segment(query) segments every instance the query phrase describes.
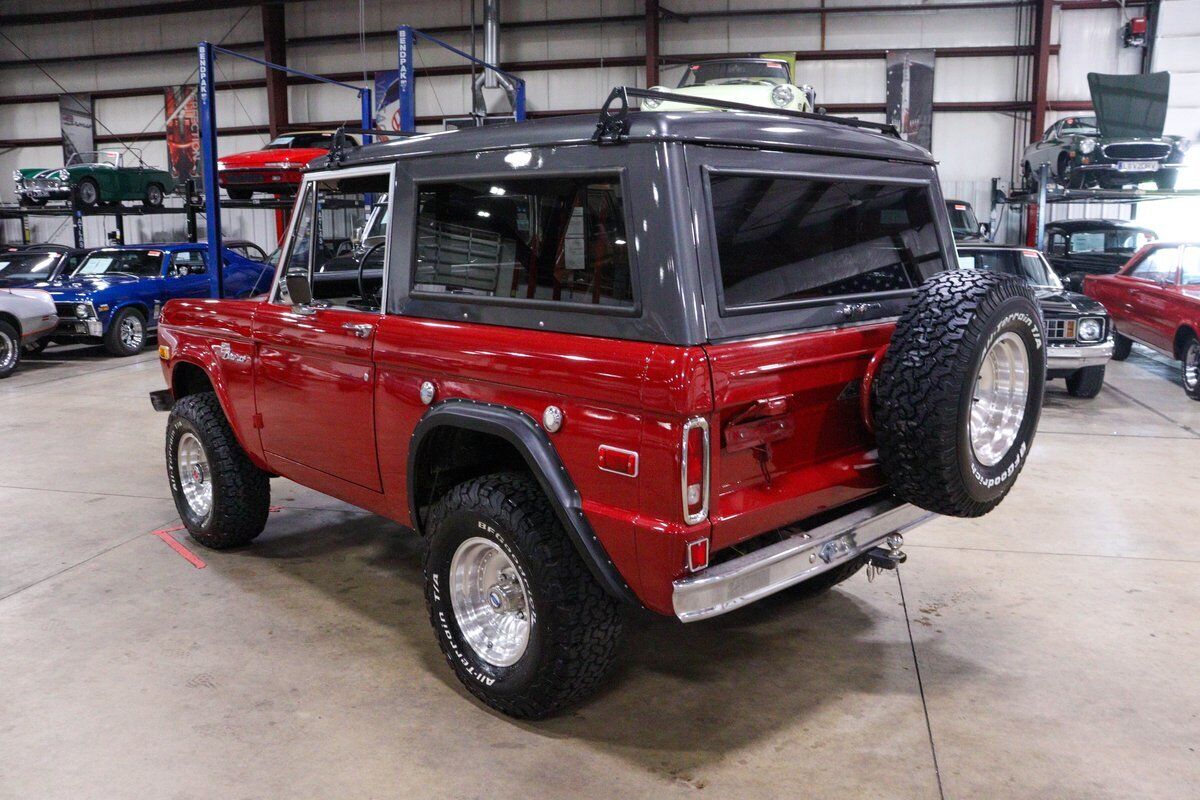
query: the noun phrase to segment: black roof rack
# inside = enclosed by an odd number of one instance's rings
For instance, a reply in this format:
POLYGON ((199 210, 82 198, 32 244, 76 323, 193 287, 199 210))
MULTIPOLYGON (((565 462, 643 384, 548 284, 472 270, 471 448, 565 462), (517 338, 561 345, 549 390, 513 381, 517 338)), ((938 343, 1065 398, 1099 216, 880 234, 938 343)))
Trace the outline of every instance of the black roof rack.
POLYGON ((651 99, 684 103, 722 109, 742 111, 835 123, 852 127, 871 130, 900 139, 898 131, 890 124, 866 121, 853 118, 784 109, 775 109, 730 101, 719 100, 634 87, 618 86, 613 88, 601 109, 593 140, 599 143, 619 143, 623 137, 629 133, 629 98, 651 99), (620 108, 614 112, 611 108, 615 100, 620 100, 620 108))
POLYGON ((332 144, 329 151, 328 166, 335 168, 339 166, 347 154, 349 148, 356 148, 360 146, 347 139, 345 134, 352 134, 378 136, 384 136, 394 138, 413 136, 413 133, 378 129, 356 128, 341 126, 334 131, 332 144))

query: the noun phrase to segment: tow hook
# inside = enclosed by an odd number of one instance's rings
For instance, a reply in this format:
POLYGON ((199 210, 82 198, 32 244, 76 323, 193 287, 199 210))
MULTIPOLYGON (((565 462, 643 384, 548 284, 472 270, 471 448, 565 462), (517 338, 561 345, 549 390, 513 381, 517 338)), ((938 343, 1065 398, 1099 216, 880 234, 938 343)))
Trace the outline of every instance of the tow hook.
POLYGON ((880 572, 884 570, 894 570, 901 564, 906 562, 907 556, 901 549, 903 545, 903 537, 899 534, 890 534, 885 541, 885 546, 878 546, 873 548, 866 553, 867 567, 867 576, 870 581, 880 572))

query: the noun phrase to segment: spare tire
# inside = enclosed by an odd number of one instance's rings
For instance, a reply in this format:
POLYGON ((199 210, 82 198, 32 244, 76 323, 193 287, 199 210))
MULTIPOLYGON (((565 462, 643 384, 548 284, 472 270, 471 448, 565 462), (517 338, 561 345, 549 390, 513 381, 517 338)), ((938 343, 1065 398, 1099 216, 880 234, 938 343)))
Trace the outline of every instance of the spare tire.
POLYGON ((902 499, 933 512, 960 517, 978 517, 992 510, 1011 489, 1028 456, 1042 407, 1046 362, 1042 317, 1032 288, 1010 276, 975 269, 941 272, 922 285, 900 319, 874 382, 874 421, 881 465, 893 491, 902 499))

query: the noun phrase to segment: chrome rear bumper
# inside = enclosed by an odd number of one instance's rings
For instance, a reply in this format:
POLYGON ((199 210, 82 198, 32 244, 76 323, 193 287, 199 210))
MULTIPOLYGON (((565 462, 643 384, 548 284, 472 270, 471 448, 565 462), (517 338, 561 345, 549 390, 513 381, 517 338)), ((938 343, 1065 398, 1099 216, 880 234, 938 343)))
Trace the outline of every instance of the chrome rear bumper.
POLYGON ((700 573, 673 582, 673 604, 676 615, 681 621, 690 622, 720 615, 804 581, 866 553, 892 533, 902 533, 930 520, 938 515, 894 499, 883 499, 806 532, 799 533, 777 543, 737 558, 714 565, 700 573))

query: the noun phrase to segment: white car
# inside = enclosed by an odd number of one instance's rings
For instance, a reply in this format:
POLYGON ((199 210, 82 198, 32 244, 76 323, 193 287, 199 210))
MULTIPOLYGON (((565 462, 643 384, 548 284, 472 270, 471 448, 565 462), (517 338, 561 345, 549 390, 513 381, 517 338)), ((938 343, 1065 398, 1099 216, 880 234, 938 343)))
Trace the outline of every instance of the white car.
MULTIPOLYGON (((764 107, 770 109, 784 109, 805 112, 812 112, 815 94, 812 87, 793 85, 789 66, 786 61, 766 58, 732 58, 697 62, 688 65, 677 87, 653 86, 651 90, 764 107)), ((649 98, 643 100, 641 108, 654 111, 713 110, 705 105, 649 98)))
POLYGON ((56 329, 58 321, 54 303, 49 293, 35 289, 0 289, 0 378, 8 377, 15 371, 19 363, 23 348, 31 347, 50 334, 56 329))

